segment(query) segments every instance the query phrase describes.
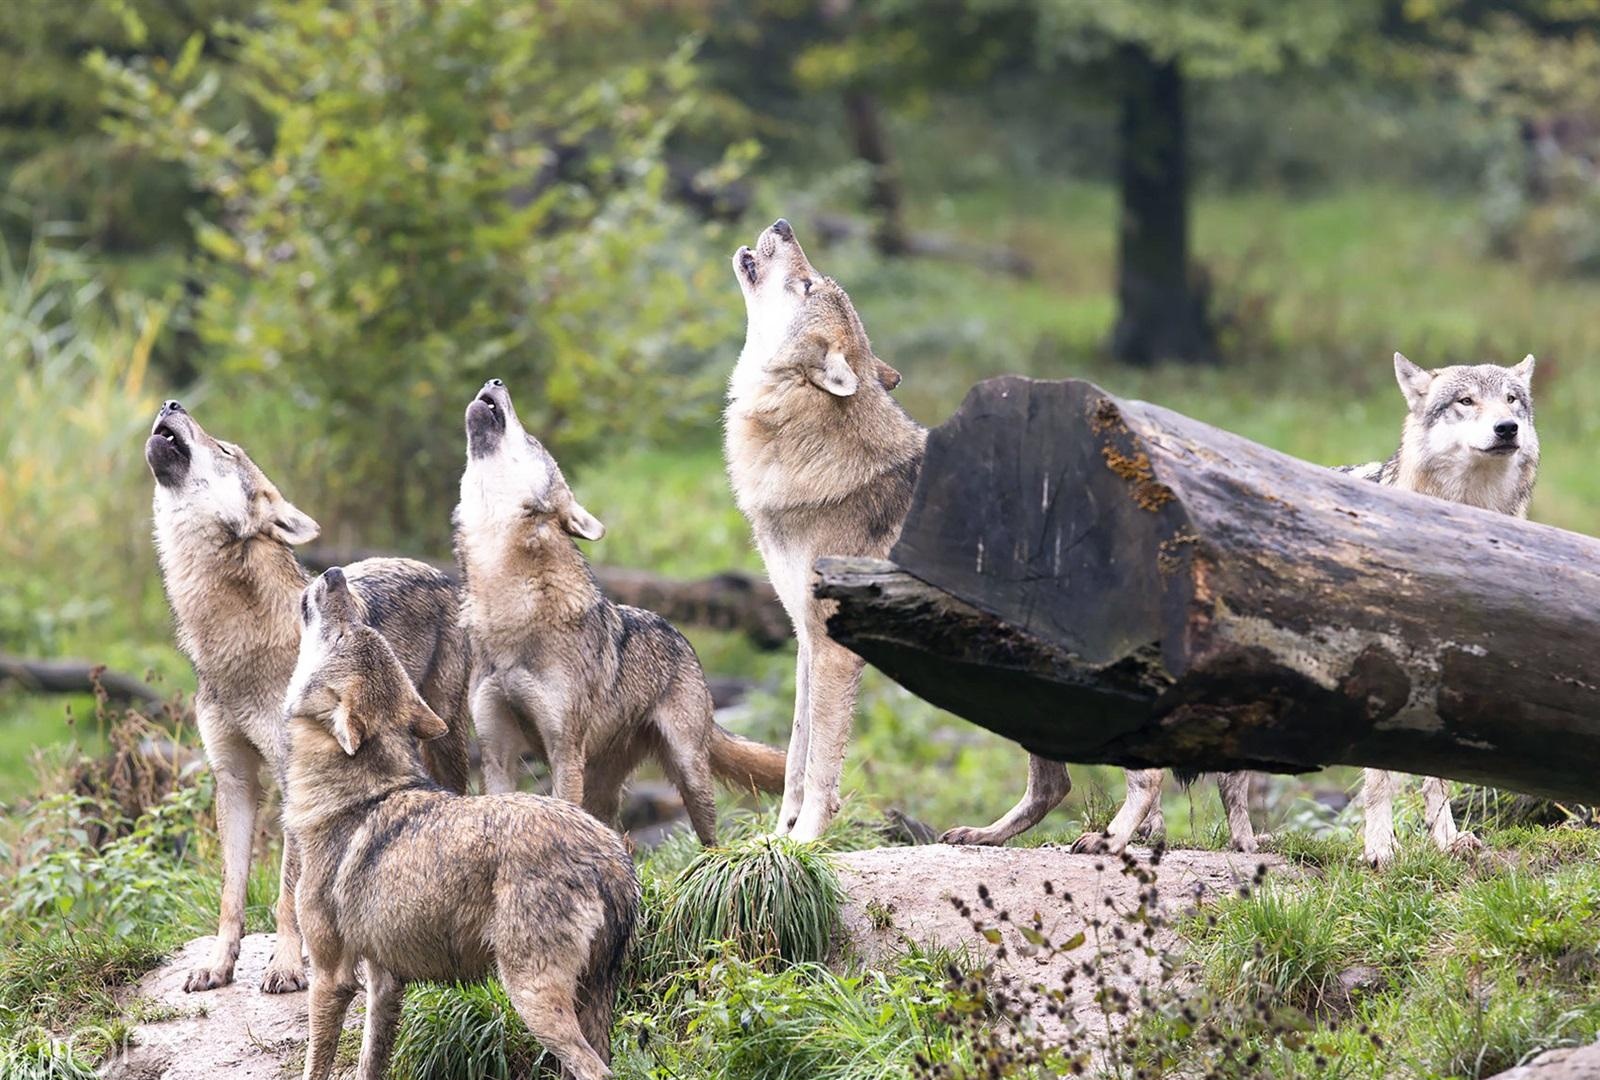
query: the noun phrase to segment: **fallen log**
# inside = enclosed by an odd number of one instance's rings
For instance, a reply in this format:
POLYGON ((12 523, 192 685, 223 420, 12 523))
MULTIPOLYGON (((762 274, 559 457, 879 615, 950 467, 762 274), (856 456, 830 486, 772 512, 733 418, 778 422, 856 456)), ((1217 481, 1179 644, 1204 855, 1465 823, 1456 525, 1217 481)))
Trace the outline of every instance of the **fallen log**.
POLYGON ((104 690, 109 700, 131 704, 160 708, 165 702, 163 695, 148 683, 134 676, 106 669, 105 666, 79 660, 42 660, 0 654, 0 681, 14 681, 27 691, 35 693, 93 693, 97 684, 104 690))
MULTIPOLYGON (((644 570, 598 565, 592 567, 606 596, 617 602, 654 611, 673 623, 741 633, 760 649, 780 649, 792 636, 792 630, 774 590, 765 579, 734 570, 691 581, 665 578, 644 570)), ((368 549, 312 546, 296 552, 302 564, 315 573, 362 559, 395 554, 368 549)), ((431 559, 422 559, 453 579, 457 573, 453 562, 431 559)))
POLYGON ((1115 398, 1089 383, 1002 378, 978 385, 951 420, 934 432, 908 520, 889 561, 821 560, 817 592, 840 603, 828 631, 916 693, 1053 760, 1145 767, 1303 771, 1331 764, 1365 765, 1454 778, 1581 802, 1600 800, 1600 540, 1352 479, 1154 405, 1115 398))

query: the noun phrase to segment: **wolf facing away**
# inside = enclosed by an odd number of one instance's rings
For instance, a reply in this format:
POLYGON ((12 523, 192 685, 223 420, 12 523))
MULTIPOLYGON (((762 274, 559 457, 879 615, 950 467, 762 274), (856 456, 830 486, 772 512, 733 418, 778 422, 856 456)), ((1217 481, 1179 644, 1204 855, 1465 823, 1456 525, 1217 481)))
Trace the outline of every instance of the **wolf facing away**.
MULTIPOLYGON (((212 957, 188 975, 187 990, 208 990, 231 983, 243 925, 246 888, 264 763, 279 771, 283 697, 294 667, 300 634, 299 600, 309 578, 290 548, 316 538, 318 524, 286 500, 240 446, 212 438, 180 404, 170 400, 161 407, 144 450, 155 481, 154 530, 160 566, 181 647, 193 663, 198 682, 195 711, 207 758, 215 775, 217 821, 223 856, 223 882, 218 937, 212 957)), ((390 639, 430 707, 449 720, 449 730, 425 748, 429 769, 445 785, 464 791, 468 773, 466 692, 469 662, 453 584, 433 568, 410 560, 372 559, 351 566, 347 574, 364 618, 390 639)), ((297 857, 292 837, 285 838, 277 913, 277 943, 261 987, 271 993, 299 990, 306 985, 294 912, 297 857)))
POLYGON ((432 782, 417 756, 416 741, 441 737, 447 727, 419 696, 384 637, 366 625, 343 571, 332 567, 306 590, 305 626, 286 702, 288 720, 285 821, 300 843, 303 863, 298 913, 313 970, 305 1080, 323 1080, 331 1072, 344 1017, 362 968, 367 991, 366 1024, 358 1076, 365 1080, 382 1080, 394 1042, 406 982, 471 980, 495 973, 533 1035, 562 1062, 566 1074, 585 1080, 607 1078, 614 998, 641 896, 633 865, 621 838, 574 805, 528 793, 461 797, 432 782))
MULTIPOLYGON (((1458 365, 1432 370, 1423 369, 1398 352, 1394 353, 1394 372, 1408 409, 1398 450, 1385 461, 1338 467, 1338 471, 1370 481, 1518 517, 1526 517, 1538 469, 1540 450, 1534 422, 1531 382, 1536 360, 1531 354, 1514 366, 1458 365)), ((1369 768, 1363 772, 1364 856, 1377 868, 1391 864, 1395 851, 1393 804, 1397 774, 1369 768)), ((1461 854, 1482 847, 1478 838, 1456 829, 1445 780, 1425 777, 1423 784, 1425 822, 1430 836, 1440 850, 1461 854)))
MULTIPOLYGON (((725 451, 731 485, 797 635, 796 703, 778 831, 806 841, 821 836, 837 811, 839 782, 863 661, 827 636, 826 621, 836 604, 812 596, 814 562, 822 555, 885 557, 899 538, 923 461, 927 434, 890 396, 901 375, 876 356, 851 300, 841 286, 812 267, 788 222, 780 219, 732 257, 733 270, 746 304, 748 334, 730 380, 725 418, 725 451)), ((1000 844, 1034 826, 1068 794, 1071 784, 1064 765, 1031 755, 1026 790, 1018 804, 989 827, 953 827, 939 838, 948 844, 1000 844)), ((1118 834, 1094 834, 1079 841, 1119 850, 1150 815, 1150 805, 1132 801, 1117 821, 1138 817, 1118 834)), ((1129 773, 1131 793, 1158 790, 1159 770, 1129 773)), ((1236 843, 1254 848, 1248 821, 1229 810, 1236 843)))
POLYGON ((716 842, 713 776, 742 789, 781 790, 783 752, 727 732, 714 722, 712 697, 692 645, 661 616, 607 600, 573 537, 599 541, 605 529, 576 499, 550 453, 522 427, 504 383, 494 378, 471 400, 466 412, 468 455, 455 516, 456 550, 464 581, 462 619, 477 661, 470 698, 483 750, 485 785, 491 793, 515 790, 524 744, 551 765, 555 794, 610 824, 617 816, 623 783, 647 756, 658 760, 682 795, 694 830, 705 845, 716 842))

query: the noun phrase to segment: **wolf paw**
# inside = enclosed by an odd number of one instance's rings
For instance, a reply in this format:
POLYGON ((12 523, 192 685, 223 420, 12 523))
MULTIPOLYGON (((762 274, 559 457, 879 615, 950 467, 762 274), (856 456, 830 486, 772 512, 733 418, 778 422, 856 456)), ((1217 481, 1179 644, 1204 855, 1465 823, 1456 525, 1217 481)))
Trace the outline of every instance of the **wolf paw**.
POLYGON ((1370 868, 1377 871, 1387 870, 1394 862, 1394 853, 1393 848, 1378 848, 1368 847, 1365 852, 1365 860, 1370 868))
POLYGON ((308 982, 303 963, 280 964, 275 961, 268 966, 263 977, 260 988, 264 994, 283 994, 296 992, 306 989, 308 982))
POLYGON ((1450 855, 1462 858, 1472 858, 1485 847, 1483 841, 1473 834, 1464 832, 1459 834, 1443 849, 1450 855))
POLYGON ((191 970, 185 982, 184 988, 185 992, 207 991, 224 987, 233 982, 233 966, 231 964, 224 966, 202 965, 191 970))
POLYGON ((1111 841, 1110 834, 1102 832, 1088 832, 1075 839, 1070 848, 1070 852, 1078 854, 1116 854, 1111 841))
POLYGON ((997 846, 1004 843, 990 829, 960 826, 948 830, 939 837, 940 844, 971 846, 997 846))

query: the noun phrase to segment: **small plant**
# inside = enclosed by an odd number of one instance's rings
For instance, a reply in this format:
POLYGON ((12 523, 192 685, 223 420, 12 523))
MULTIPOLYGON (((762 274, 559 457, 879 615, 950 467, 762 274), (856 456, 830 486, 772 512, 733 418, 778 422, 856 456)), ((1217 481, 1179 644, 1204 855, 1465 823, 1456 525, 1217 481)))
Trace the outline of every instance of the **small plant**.
POLYGON ((410 1080, 499 1080, 532 1075, 547 1054, 527 1029, 497 980, 465 984, 418 984, 407 991, 392 1068, 392 1075, 410 1080))

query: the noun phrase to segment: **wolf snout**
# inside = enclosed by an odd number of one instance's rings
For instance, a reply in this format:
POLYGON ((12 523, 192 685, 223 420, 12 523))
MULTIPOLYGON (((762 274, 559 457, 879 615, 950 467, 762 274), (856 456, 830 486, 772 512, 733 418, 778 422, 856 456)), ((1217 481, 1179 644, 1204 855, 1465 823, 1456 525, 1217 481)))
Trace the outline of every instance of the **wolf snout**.
POLYGON ((348 585, 347 579, 342 567, 334 566, 324 571, 322 578, 325 588, 329 592, 345 589, 348 585))
POLYGON ((794 232, 792 227, 788 221, 784 218, 778 218, 770 227, 772 231, 785 241, 792 241, 794 238, 794 232))
POLYGON ((170 399, 164 402, 158 413, 158 418, 164 418, 174 413, 181 413, 185 412, 184 408, 178 400, 170 399))
POLYGON ((1519 430, 1519 423, 1514 420, 1501 420, 1494 425, 1494 434, 1500 441, 1511 441, 1517 437, 1519 430))

